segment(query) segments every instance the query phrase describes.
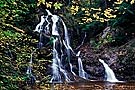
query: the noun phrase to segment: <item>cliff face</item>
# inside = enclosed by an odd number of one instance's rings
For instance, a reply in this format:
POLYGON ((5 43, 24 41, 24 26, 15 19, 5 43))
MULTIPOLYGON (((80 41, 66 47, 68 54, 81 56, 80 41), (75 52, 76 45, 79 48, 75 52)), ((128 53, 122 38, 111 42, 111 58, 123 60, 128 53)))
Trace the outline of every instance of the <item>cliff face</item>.
MULTIPOLYGON (((81 56, 84 68, 85 71, 90 75, 89 79, 103 80, 104 79, 105 71, 104 67, 103 66, 98 60, 100 58, 104 60, 110 67, 114 72, 117 78, 118 79, 124 81, 130 81, 135 80, 135 39, 133 39, 131 40, 125 44, 118 47, 115 47, 111 48, 113 47, 107 48, 109 47, 103 47, 99 49, 93 48, 89 45, 91 44, 85 44, 81 47, 80 51, 81 49, 81 56)), ((76 67, 77 69, 77 65, 73 65, 76 67)))

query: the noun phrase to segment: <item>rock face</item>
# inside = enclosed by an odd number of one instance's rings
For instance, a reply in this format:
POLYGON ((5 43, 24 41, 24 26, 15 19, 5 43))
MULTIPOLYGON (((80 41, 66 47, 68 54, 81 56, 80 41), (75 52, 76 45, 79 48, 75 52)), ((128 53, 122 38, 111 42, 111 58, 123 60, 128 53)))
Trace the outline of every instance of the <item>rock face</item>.
MULTIPOLYGON (((130 81, 135 80, 135 39, 134 39, 130 41, 124 45, 115 50, 114 50, 118 57, 116 64, 117 63, 116 69, 113 70, 115 71, 117 76, 119 77, 117 78, 121 80, 125 80, 129 81, 130 79, 130 81)), ((112 67, 113 69, 114 64, 112 67)))
MULTIPOLYGON (((117 47, 103 47, 99 49, 91 47, 91 45, 89 44, 84 44, 80 49, 81 53, 80 56, 82 60, 84 70, 89 74, 88 78, 91 80, 104 80, 105 76, 105 70, 103 66, 99 61, 98 59, 100 58, 104 60, 114 72, 117 79, 121 81, 134 81, 135 79, 135 38, 127 43, 121 46, 117 47)), ((78 73, 78 65, 77 56, 76 58, 73 54, 71 61, 71 62, 73 66, 73 70, 77 75, 78 73)), ((51 61, 46 68, 48 68, 48 72, 47 75, 50 74, 51 74, 51 61)), ((65 68, 69 73, 70 71, 69 65, 66 65, 65 68)), ((51 54, 49 58, 53 57, 52 56, 51 54)), ((45 56, 47 55, 42 55, 45 56)), ((47 51, 46 49, 45 51, 47 51)))
POLYGON ((94 50, 94 49, 89 46, 91 45, 86 44, 88 45, 83 45, 85 46, 81 48, 82 55, 80 56, 82 56, 82 60, 84 67, 85 71, 90 75, 89 79, 103 80, 105 74, 104 71, 105 73, 103 65, 98 61, 98 55, 99 57, 98 52, 98 50, 94 50))
MULTIPOLYGON (((93 48, 88 44, 83 45, 80 50, 81 52, 81 56, 84 69, 89 75, 89 79, 99 80, 103 80, 105 75, 105 70, 103 66, 98 60, 100 58, 104 60, 110 67, 114 72, 116 76, 117 79, 123 81, 130 81, 135 80, 135 39, 132 40, 125 44, 119 47, 111 48, 113 47, 108 48, 102 47, 102 49, 97 49, 93 48)), ((76 71, 78 70, 77 66, 76 59, 73 61, 72 61, 74 64, 74 68, 72 68, 76 71)))

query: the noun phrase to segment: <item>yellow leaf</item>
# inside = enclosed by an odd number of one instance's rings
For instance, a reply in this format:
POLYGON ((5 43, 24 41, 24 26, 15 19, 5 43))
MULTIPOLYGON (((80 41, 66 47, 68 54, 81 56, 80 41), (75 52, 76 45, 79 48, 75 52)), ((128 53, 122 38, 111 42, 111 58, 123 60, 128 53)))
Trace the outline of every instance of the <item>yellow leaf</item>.
POLYGON ((116 0, 118 1, 113 3, 117 4, 123 4, 121 3, 125 0, 116 0))
POLYGON ((135 0, 133 0, 129 3, 132 4, 134 4, 135 2, 135 0))
POLYGON ((93 17, 96 18, 96 14, 93 14, 93 17))
POLYGON ((79 6, 77 6, 73 9, 77 12, 78 12, 79 6))
POLYGON ((83 11, 86 9, 84 8, 80 9, 83 11))
POLYGON ((101 8, 91 8, 91 10, 100 11, 101 11, 101 8))
POLYGON ((85 11, 85 13, 89 13, 89 11, 85 11))
POLYGON ((72 5, 70 9, 71 13, 71 14, 75 15, 78 11, 79 10, 79 6, 76 6, 72 5))
POLYGON ((53 5, 55 9, 60 9, 63 4, 57 2, 53 5))
POLYGON ((37 6, 41 5, 39 4, 44 4, 44 6, 46 1, 44 0, 38 0, 37 6))
POLYGON ((84 15, 89 16, 90 16, 90 13, 87 13, 84 15))
POLYGON ((45 4, 45 0, 41 0, 42 4, 46 5, 45 4))
POLYGON ((38 6, 42 3, 40 2, 38 2, 37 5, 38 6))
POLYGON ((46 2, 46 6, 47 8, 51 8, 52 6, 52 2, 46 2))
POLYGON ((86 22, 92 22, 92 20, 93 19, 90 18, 86 19, 86 22))

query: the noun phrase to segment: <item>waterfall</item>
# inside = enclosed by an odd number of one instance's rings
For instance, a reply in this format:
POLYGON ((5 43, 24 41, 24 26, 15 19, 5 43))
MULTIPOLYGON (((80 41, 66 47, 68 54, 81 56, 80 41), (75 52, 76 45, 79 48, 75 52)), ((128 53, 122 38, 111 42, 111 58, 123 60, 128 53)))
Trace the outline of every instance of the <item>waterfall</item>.
POLYGON ((70 70, 72 74, 76 76, 76 75, 73 71, 73 67, 71 63, 69 63, 70 67, 70 70))
POLYGON ((36 49, 31 53, 30 58, 29 65, 28 65, 26 74, 32 75, 32 69, 33 57, 34 52, 36 52, 36 49))
MULTIPOLYGON (((70 45, 67 46, 64 40, 63 40, 63 43, 65 47, 67 52, 67 55, 68 55, 69 66, 70 65, 70 70, 73 75, 77 75, 73 72, 72 65, 70 61, 70 49, 73 53, 75 52, 72 50, 72 48, 70 47, 70 45)), ((67 39, 68 40, 68 39, 67 39)), ((68 44, 69 44, 69 43, 68 44)))
POLYGON ((79 51, 76 56, 78 57, 78 61, 79 71, 79 76, 85 79, 89 78, 88 77, 88 74, 84 71, 82 61, 80 57, 80 51, 79 51))
POLYGON ((40 33, 41 32, 43 28, 43 24, 45 21, 44 17, 46 16, 42 15, 41 17, 41 21, 40 22, 36 27, 34 31, 36 32, 36 31, 40 33))
POLYGON ((103 65, 105 69, 105 72, 107 77, 106 81, 114 82, 118 82, 120 80, 117 80, 113 71, 102 59, 99 59, 99 60, 103 65))
POLYGON ((59 61, 57 50, 56 51, 55 46, 57 39, 56 37, 56 40, 53 40, 53 63, 52 64, 53 74, 52 78, 50 82, 53 82, 53 80, 60 82, 62 82, 60 72, 59 74, 59 69, 61 64, 60 63, 60 59, 59 61))
POLYGON ((27 68, 26 74, 27 74, 30 80, 31 84, 34 84, 36 80, 35 76, 32 74, 32 69, 33 57, 34 52, 36 52, 36 48, 31 54, 31 55, 28 67, 27 68))
POLYGON ((52 35, 55 37, 53 38, 57 38, 52 41, 54 41, 53 44, 53 63, 52 64, 53 74, 52 78, 50 82, 57 81, 58 82, 62 82, 62 78, 60 74, 60 71, 64 76, 66 81, 69 82, 70 80, 68 76, 66 71, 61 67, 64 65, 61 64, 63 55, 62 46, 62 42, 59 35, 58 29, 56 23, 58 22, 59 18, 60 17, 56 15, 52 15, 47 9, 48 16, 49 15, 53 16, 51 18, 53 23, 52 28, 52 35), (59 46, 61 53, 61 54, 59 54, 56 48, 57 48, 56 43, 60 43, 60 48, 59 46), (58 56, 60 55, 60 57, 58 56))
POLYGON ((42 41, 43 35, 50 35, 49 38, 51 37, 53 45, 53 49, 52 51, 53 55, 52 64, 52 77, 50 81, 51 83, 54 82, 60 82, 67 81, 67 82, 71 81, 70 78, 71 78, 65 69, 65 66, 61 63, 65 61, 65 62, 69 64, 66 65, 69 65, 70 71, 74 76, 77 75, 73 72, 73 68, 70 58, 71 60, 71 52, 74 56, 75 54, 78 58, 79 70, 79 76, 85 79, 87 79, 87 74, 83 69, 83 67, 81 59, 79 56, 80 54, 80 50, 77 55, 75 53, 71 47, 70 44, 70 40, 68 35, 68 31, 66 26, 64 22, 59 16, 55 15, 54 15, 48 10, 46 10, 47 14, 47 16, 42 15, 41 17, 41 21, 39 23, 36 27, 34 31, 38 32, 39 33, 40 33, 39 43, 39 47, 40 49, 43 45, 43 42, 42 41), (61 34, 61 30, 59 30, 58 25, 59 22, 61 22, 61 24, 63 27, 62 36, 61 34), (51 21, 47 20, 50 19, 51 21))
POLYGON ((66 44, 67 48, 66 48, 68 52, 67 52, 69 55, 69 50, 71 50, 74 54, 74 52, 71 47, 70 45, 70 41, 69 40, 67 28, 63 20, 61 19, 62 22, 64 27, 64 31, 65 37, 64 35, 65 42, 63 42, 65 46, 66 44))
POLYGON ((70 80, 67 73, 63 68, 62 62, 64 54, 63 46, 65 46, 67 55, 67 59, 69 63, 71 72, 72 72, 74 76, 75 74, 72 69, 72 64, 70 62, 70 53, 71 53, 70 51, 74 52, 73 51, 71 47, 70 48, 70 43, 67 30, 66 26, 62 19, 58 16, 57 15, 53 15, 49 10, 46 10, 48 15, 46 16, 42 15, 41 17, 41 21, 40 22, 36 27, 34 31, 38 31, 36 32, 40 33, 39 45, 38 45, 40 49, 43 45, 42 40, 42 35, 43 33, 46 34, 50 33, 50 30, 52 30, 51 34, 53 39, 53 57, 52 61, 53 59, 52 66, 52 74, 53 74, 50 82, 54 82, 54 81, 58 82, 62 82, 62 79, 61 74, 63 74, 66 81, 70 81, 70 80), (60 29, 59 31, 57 27, 58 20, 61 20, 62 23, 64 28, 64 38, 62 41, 60 36, 59 33, 60 29), (48 21, 48 17, 51 16, 52 24, 48 21), (44 23, 47 23, 45 26, 44 23), (51 27, 49 26, 52 25, 51 27), (61 50, 58 50, 59 49, 61 50))
POLYGON ((27 70, 26 74, 28 74, 32 75, 32 67, 31 69, 32 63, 32 53, 31 56, 29 64, 27 68, 27 70))
POLYGON ((51 17, 53 23, 52 28, 52 35, 59 36, 58 29, 56 25, 57 21, 58 23, 59 17, 56 15, 52 15, 52 19, 51 17))

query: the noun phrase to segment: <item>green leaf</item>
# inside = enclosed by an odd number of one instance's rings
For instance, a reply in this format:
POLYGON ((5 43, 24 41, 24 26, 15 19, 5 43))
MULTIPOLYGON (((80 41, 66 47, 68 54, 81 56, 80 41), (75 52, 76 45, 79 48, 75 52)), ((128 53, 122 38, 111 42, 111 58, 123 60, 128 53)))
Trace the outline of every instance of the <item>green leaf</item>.
POLYGON ((2 3, 1 2, 0 7, 4 7, 4 4, 2 3))
POLYGON ((63 4, 57 2, 53 5, 55 9, 60 9, 63 4))
POLYGON ((127 11, 132 14, 134 15, 134 12, 128 9, 127 11))

